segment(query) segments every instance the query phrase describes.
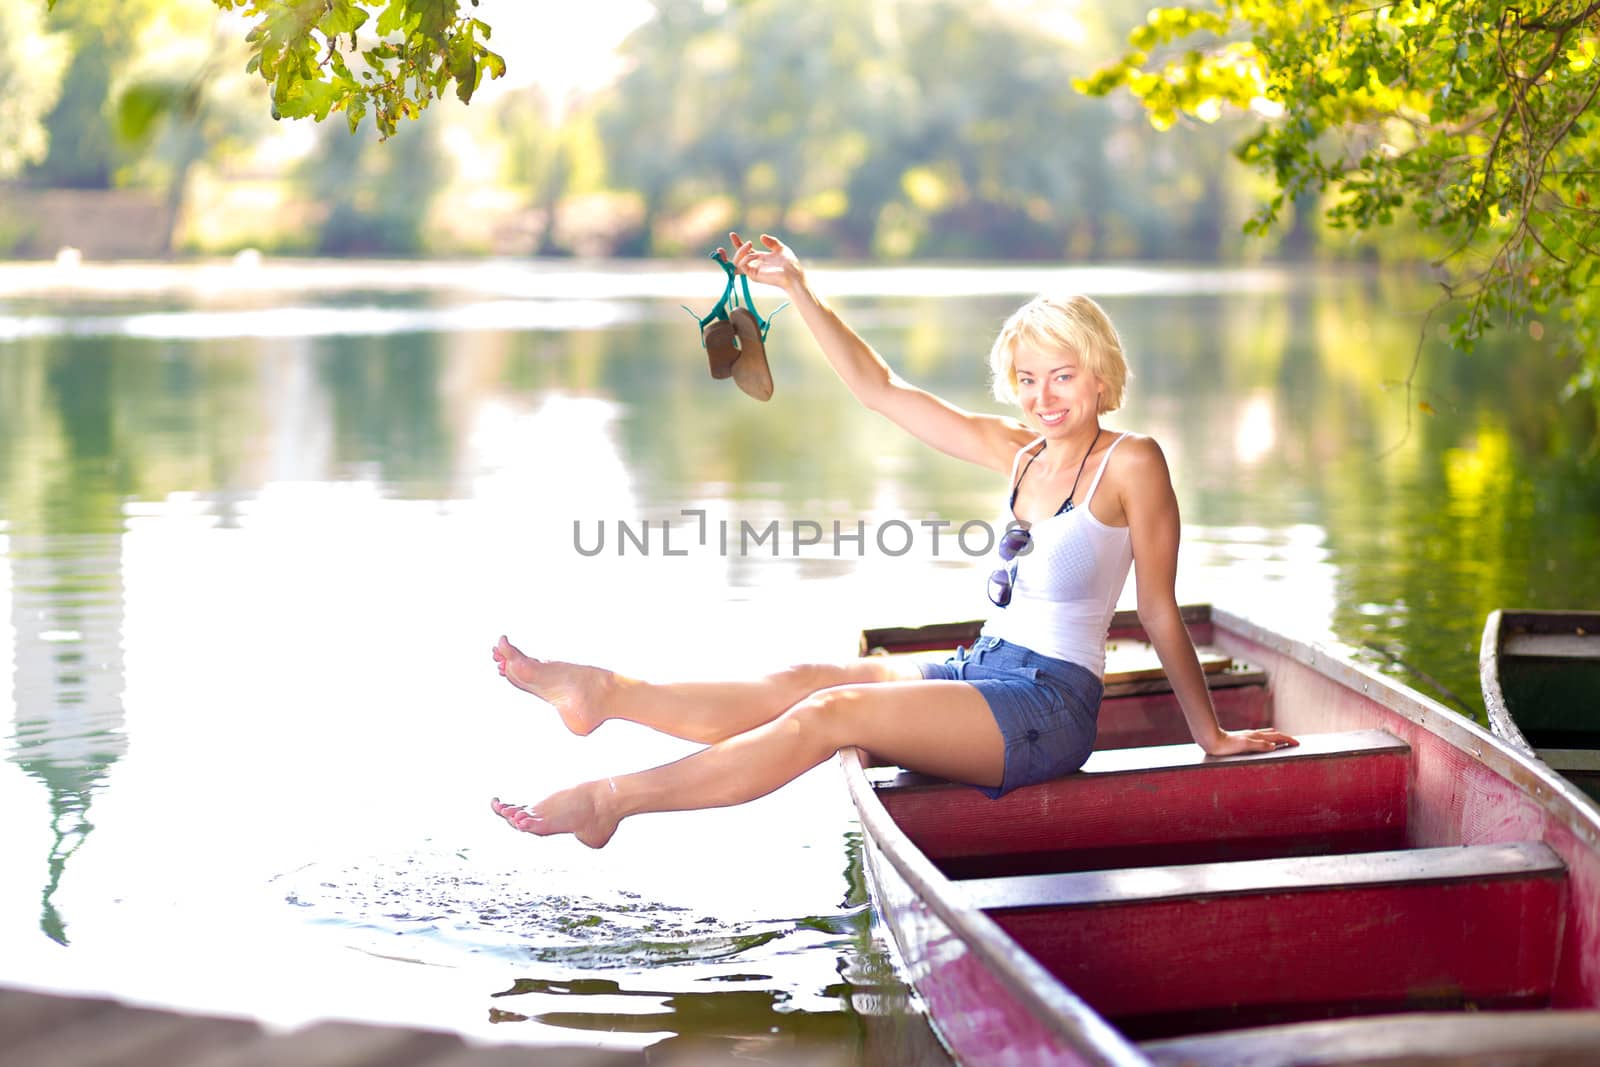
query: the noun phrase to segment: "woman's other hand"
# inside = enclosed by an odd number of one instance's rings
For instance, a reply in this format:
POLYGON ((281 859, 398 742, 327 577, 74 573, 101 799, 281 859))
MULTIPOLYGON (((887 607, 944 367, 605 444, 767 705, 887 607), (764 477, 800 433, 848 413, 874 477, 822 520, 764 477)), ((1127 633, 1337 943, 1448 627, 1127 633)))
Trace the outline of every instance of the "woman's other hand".
POLYGON ((734 232, 729 235, 733 246, 731 261, 736 269, 754 281, 770 285, 791 293, 804 282, 804 270, 792 250, 775 237, 763 234, 760 239, 762 247, 757 247, 755 243, 741 239, 738 233, 734 232))
POLYGON ((1293 737, 1276 729, 1267 728, 1236 731, 1223 731, 1209 744, 1201 744, 1207 754, 1217 756, 1269 751, 1279 748, 1296 746, 1300 743, 1293 737))

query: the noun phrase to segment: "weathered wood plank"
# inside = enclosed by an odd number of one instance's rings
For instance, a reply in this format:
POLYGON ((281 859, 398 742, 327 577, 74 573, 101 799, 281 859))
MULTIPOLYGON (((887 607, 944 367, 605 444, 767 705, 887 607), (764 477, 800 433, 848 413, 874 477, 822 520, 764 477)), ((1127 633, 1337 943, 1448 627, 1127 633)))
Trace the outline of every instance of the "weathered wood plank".
MULTIPOLYGON (((377 1024, 326 1021, 288 1032, 270 1032, 254 1021, 134 1007, 109 999, 0 988, 0 1067, 524 1067, 536 1063, 544 1067, 628 1067, 646 1062, 644 1053, 635 1050, 517 1045, 476 1045, 453 1033, 377 1024)), ((772 1062, 789 1062, 778 1049, 772 1062)), ((803 1055, 806 1064, 820 1061, 803 1055)))
POLYGON ((966 902, 980 907, 1053 973, 1104 1015, 1120 1019, 1275 1005, 1361 1004, 1369 1011, 1447 1002, 1546 1003, 1555 975, 1558 933, 1566 895, 1565 871, 1558 857, 1541 843, 1407 851, 1371 857, 1316 857, 1170 868, 988 880, 957 886, 966 902))
POLYGON ((372 1067, 408 1067, 433 1063, 440 1057, 467 1049, 464 1040, 456 1034, 347 1022, 322 1022, 285 1034, 262 1034, 258 1039, 233 1045, 183 1063, 182 1067, 372 1067))
MULTIPOLYGON (((1139 641, 1121 641, 1108 644, 1103 679, 1106 696, 1172 690, 1152 645, 1139 641)), ((1266 679, 1263 673, 1245 668, 1235 669, 1231 657, 1212 648, 1198 646, 1196 654, 1210 686, 1260 684, 1266 679)), ((935 658, 940 654, 954 654, 957 645, 971 645, 971 639, 952 644, 941 642, 922 648, 874 653, 890 657, 921 660, 935 658)))
POLYGON ((957 892, 965 905, 988 911, 1019 908, 1084 908, 1099 905, 1141 905, 1154 902, 1245 895, 1278 894, 1400 884, 1412 885, 1540 877, 1560 879, 1566 872, 1560 857, 1540 842, 1521 842, 1499 845, 1403 850, 1335 856, 1314 856, 1143 869, 1082 872, 976 880, 963 883, 957 892))
POLYGON ((1516 633, 1506 635, 1501 656, 1574 659, 1600 659, 1600 633, 1580 633, 1516 633))
POLYGON ((1554 769, 1565 774, 1600 774, 1600 749, 1571 749, 1537 748, 1535 754, 1554 769))
MULTIPOLYGON (((959 645, 970 645, 982 629, 985 620, 978 619, 914 626, 902 626, 867 628, 860 633, 859 650, 861 655, 923 651, 952 650, 959 645)), ((1212 635, 1212 612, 1210 604, 1180 606, 1180 617, 1197 643, 1209 643, 1212 635)), ((1126 610, 1114 613, 1109 628, 1109 640, 1147 641, 1136 611, 1126 610)))
MULTIPOLYGON (((1143 681, 1166 679, 1165 671, 1153 646, 1147 642, 1136 640, 1108 641, 1106 652, 1104 682, 1108 689, 1113 685, 1143 681)), ((1202 646, 1197 649, 1203 672, 1209 674, 1225 671, 1234 665, 1230 656, 1215 649, 1202 646)))
POLYGON ((123 1010, 114 1000, 100 998, 70 998, 13 989, 0 989, 0 1049, 12 1047, 37 1034, 47 1032, 57 1027, 75 1023, 100 1013, 123 1010))
POLYGON ((120 1006, 65 1022, 0 1049, 0 1067, 118 1067, 185 1064, 208 1053, 253 1040, 261 1033, 260 1026, 251 1020, 190 1016, 171 1012, 120 1006))
POLYGON ((969 646, 977 639, 985 620, 964 620, 911 627, 885 627, 862 630, 858 651, 860 655, 906 654, 928 652, 952 651, 959 646, 969 646))
POLYGON ((1300 1067, 1395 1067, 1400 1064, 1431 1067, 1589 1067, 1600 1060, 1600 1011, 1536 1011, 1513 1013, 1423 1013, 1293 1024, 1144 1043, 1141 1048, 1158 1067, 1281 1067, 1290 1061, 1300 1067))
MULTIPOLYGON (((1264 673, 1251 667, 1227 666, 1219 670, 1205 671, 1207 686, 1214 694, 1220 689, 1251 686, 1265 686, 1267 679, 1264 673)), ((1103 695, 1105 699, 1148 694, 1170 694, 1172 690, 1169 680, 1163 674, 1156 677, 1123 680, 1114 676, 1104 687, 1103 695)))

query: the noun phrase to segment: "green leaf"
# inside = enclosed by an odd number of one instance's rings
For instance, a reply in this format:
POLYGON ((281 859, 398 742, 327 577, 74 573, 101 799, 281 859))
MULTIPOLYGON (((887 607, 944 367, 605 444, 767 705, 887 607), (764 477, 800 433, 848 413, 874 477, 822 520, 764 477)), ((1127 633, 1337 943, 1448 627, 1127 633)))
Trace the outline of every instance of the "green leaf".
POLYGON ((406 0, 389 0, 380 15, 375 28, 376 33, 381 37, 387 37, 400 29, 406 12, 406 0))
POLYGON ((329 38, 353 33, 368 21, 368 13, 351 0, 327 0, 328 8, 318 23, 319 29, 329 38))
POLYGON ((141 144, 149 140, 158 122, 181 109, 181 86, 174 83, 146 81, 133 84, 123 91, 117 102, 116 119, 116 131, 119 139, 128 144, 141 144))

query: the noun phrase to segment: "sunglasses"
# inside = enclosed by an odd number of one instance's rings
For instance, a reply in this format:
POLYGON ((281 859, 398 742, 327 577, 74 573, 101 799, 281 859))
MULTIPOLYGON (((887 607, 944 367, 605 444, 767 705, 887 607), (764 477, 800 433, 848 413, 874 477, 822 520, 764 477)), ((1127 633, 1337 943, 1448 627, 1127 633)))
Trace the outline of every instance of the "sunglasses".
POLYGON ((988 583, 988 595, 992 603, 1003 608, 1009 605, 1016 582, 1017 558, 1028 550, 1032 542, 1031 532, 1027 527, 1009 526, 999 539, 999 555, 1009 566, 991 572, 988 583))

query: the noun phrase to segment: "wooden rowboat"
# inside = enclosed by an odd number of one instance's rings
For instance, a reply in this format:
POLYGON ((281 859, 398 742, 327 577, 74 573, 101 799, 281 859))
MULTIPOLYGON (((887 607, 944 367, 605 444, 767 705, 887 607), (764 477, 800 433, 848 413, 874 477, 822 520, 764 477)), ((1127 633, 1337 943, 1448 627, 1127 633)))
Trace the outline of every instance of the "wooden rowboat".
POLYGON ((1493 611, 1486 620, 1479 659, 1481 686, 1492 733, 1512 746, 1535 755, 1600 802, 1600 612, 1564 611, 1493 611))
MULTIPOLYGON (((1300 737, 1299 748, 1224 758, 1207 757, 1188 740, 1182 717, 1131 612, 1113 621, 1097 750, 1081 772, 991 801, 973 789, 882 766, 854 748, 840 756, 860 817, 875 903, 943 1041, 960 1064, 1238 1065, 1364 1063, 1580 1063, 1600 1046, 1600 913, 1600 813, 1550 769, 1442 706, 1332 651, 1287 638, 1223 611, 1184 608, 1186 623, 1203 650, 1219 715, 1227 728, 1275 725, 1300 737), (1124 660, 1150 659, 1130 673, 1124 660)), ((948 648, 975 638, 978 623, 866 631, 862 649, 896 654, 948 648)))

